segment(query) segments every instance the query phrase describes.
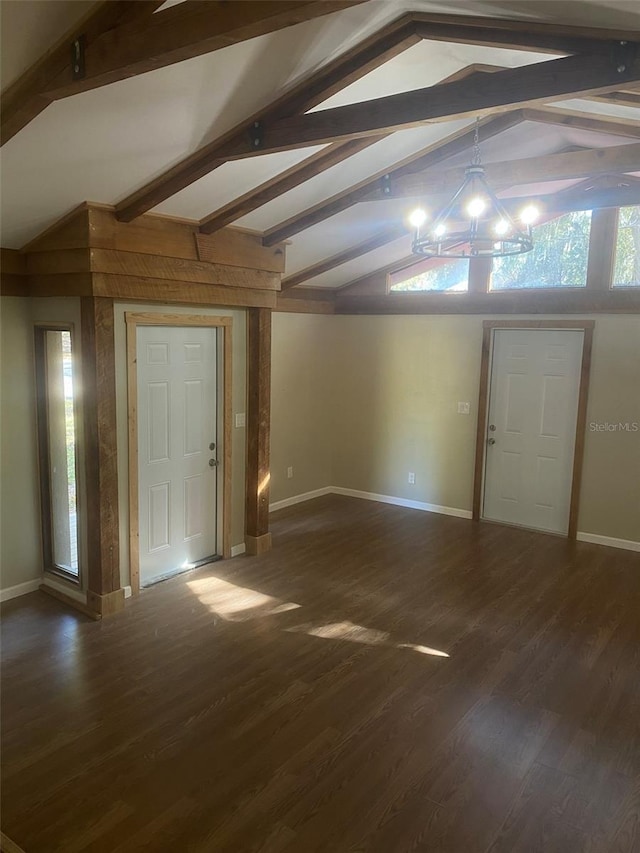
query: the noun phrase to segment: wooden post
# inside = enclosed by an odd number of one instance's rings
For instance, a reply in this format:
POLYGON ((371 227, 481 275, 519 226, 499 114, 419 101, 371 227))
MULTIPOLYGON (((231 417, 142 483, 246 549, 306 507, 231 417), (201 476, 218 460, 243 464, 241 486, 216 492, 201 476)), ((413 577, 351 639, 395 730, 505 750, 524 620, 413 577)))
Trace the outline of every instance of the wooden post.
POLYGON ((120 586, 116 419, 114 316, 112 299, 100 297, 82 297, 81 301, 82 389, 86 483, 86 507, 88 538, 88 580, 87 603, 90 608, 101 615, 107 615, 124 607, 124 591, 120 586))
POLYGON ((251 308, 248 312, 248 352, 247 463, 246 486, 246 549, 249 554, 258 555, 271 549, 271 535, 269 531, 270 453, 271 332, 271 309, 251 308))

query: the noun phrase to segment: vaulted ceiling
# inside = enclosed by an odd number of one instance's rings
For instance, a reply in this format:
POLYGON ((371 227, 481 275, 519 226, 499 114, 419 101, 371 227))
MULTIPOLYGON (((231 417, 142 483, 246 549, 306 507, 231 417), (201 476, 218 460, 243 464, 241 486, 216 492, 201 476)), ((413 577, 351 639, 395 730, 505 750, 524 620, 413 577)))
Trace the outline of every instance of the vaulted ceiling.
MULTIPOLYGON (((198 55, 199 48, 184 48, 179 60, 160 67, 128 64, 132 76, 60 98, 62 83, 48 84, 57 96, 46 106, 32 98, 29 120, 16 119, 2 146, 2 246, 20 248, 84 200, 114 205, 124 220, 146 211, 199 221, 204 231, 231 224, 266 234, 265 240, 289 239, 285 285, 337 288, 408 256, 410 240, 405 217, 421 196, 426 200, 447 183, 443 175, 467 162, 476 112, 484 117, 481 132, 483 162, 496 164, 578 150, 611 149, 609 160, 594 165, 612 187, 624 182, 620 175, 640 174, 640 58, 633 43, 640 40, 640 6, 635 0, 610 2, 447 2, 346 1, 329 4, 302 23, 268 23, 263 35, 247 39, 255 30, 236 31, 198 55), (555 96, 535 97, 536 78, 521 74, 504 78, 500 70, 551 62, 575 52, 571 26, 608 29, 609 33, 582 31, 586 51, 597 57, 584 68, 568 59, 549 85, 555 96), (421 101, 387 109, 388 102, 308 120, 304 115, 423 89, 445 81, 454 88, 441 90, 444 114, 422 111, 421 101), (448 31, 443 14, 485 16, 487 28, 500 19, 530 21, 514 38, 507 26, 490 45, 485 32, 448 31), (337 76, 314 97, 306 84, 335 67, 337 76), (566 99, 572 92, 597 89, 599 79, 610 94, 566 99), (296 108, 268 110, 285 93, 292 93, 296 108), (417 172, 417 195, 399 178, 417 172), (554 24, 553 31, 536 33, 536 22, 554 24), (248 119, 260 121, 252 136, 245 125, 248 119), (240 149, 255 142, 254 157, 240 149), (206 166, 192 155, 204 149, 206 166), (562 87, 565 73, 576 82, 562 87), (381 180, 390 173, 386 196, 381 180), (216 143, 224 136, 226 156, 216 143), (619 73, 620 87, 610 85, 619 73)), ((94 15, 101 4, 48 0, 2 1, 2 96, 14 97, 28 69, 85 15, 94 15)), ((585 181, 578 168, 547 170, 535 159, 503 188, 503 196, 554 193, 585 181)), ((145 3, 132 7, 143 22, 123 22, 142 38, 169 12, 179 24, 184 11, 204 4, 145 3)), ((303 19, 315 2, 247 3, 246 7, 298 6, 303 19)), ((93 74, 92 42, 87 38, 87 75, 93 74)))

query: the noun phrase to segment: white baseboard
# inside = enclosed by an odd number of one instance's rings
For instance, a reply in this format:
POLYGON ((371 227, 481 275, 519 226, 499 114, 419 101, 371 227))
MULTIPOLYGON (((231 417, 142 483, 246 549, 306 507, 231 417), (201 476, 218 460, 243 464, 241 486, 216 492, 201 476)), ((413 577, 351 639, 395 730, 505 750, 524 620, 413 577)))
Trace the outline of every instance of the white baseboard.
POLYGON ((12 599, 38 590, 43 579, 39 578, 37 579, 25 582, 0 590, 0 602, 8 601, 12 599))
MULTIPOLYGON (((473 519, 472 511, 391 496, 334 486, 330 486, 291 497, 270 505, 271 512, 329 494, 334 494, 359 498, 424 511, 437 513, 465 519, 473 519)), ((632 551, 640 552, 640 542, 581 532, 578 532, 576 537, 579 541, 632 551)))
POLYGON ((364 499, 418 510, 443 514, 466 519, 471 519, 473 515, 471 511, 397 497, 338 487, 332 487, 331 493, 364 499))
POLYGON ((231 557, 235 557, 244 554, 246 550, 245 542, 237 545, 232 546, 231 551, 231 557))
POLYGON ((275 503, 270 505, 270 511, 274 511, 322 496, 330 494, 335 494, 363 499, 431 512, 449 515, 462 518, 471 519, 473 515, 471 511, 448 507, 386 495, 379 494, 333 486, 329 486, 313 491, 301 494, 275 503))
POLYGON ((637 552, 640 552, 640 542, 631 540, 626 540, 582 532, 578 532, 576 535, 577 540, 589 543, 637 552))
POLYGON ((328 486, 312 491, 304 493, 270 504, 269 510, 272 512, 300 503, 335 492, 333 487, 328 486))
POLYGON ((126 585, 123 587, 124 591, 124 595, 125 599, 130 598, 132 595, 132 589, 130 585, 126 585))

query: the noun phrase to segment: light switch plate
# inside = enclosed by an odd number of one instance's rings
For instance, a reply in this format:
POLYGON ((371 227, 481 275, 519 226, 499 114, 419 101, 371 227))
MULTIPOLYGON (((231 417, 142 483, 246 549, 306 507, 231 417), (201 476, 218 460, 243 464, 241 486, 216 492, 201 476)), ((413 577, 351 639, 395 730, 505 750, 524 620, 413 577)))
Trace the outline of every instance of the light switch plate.
POLYGON ((470 414, 470 402, 458 402, 457 407, 457 412, 460 414, 470 414))
POLYGON ((246 426, 246 418, 245 413, 235 413, 235 428, 241 428, 246 426))

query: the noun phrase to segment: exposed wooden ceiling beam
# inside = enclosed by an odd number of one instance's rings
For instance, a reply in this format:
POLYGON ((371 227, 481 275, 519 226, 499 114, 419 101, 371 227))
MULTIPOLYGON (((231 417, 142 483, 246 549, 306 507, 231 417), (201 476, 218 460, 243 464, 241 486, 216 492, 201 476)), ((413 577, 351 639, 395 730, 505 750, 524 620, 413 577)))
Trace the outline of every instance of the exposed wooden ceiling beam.
MULTIPOLYGON (((612 103, 619 105, 636 107, 640 105, 640 94, 632 91, 621 90, 598 95, 592 95, 584 99, 589 101, 612 103)), ((507 66, 494 65, 477 63, 466 67, 471 71, 472 69, 474 73, 494 73, 498 71, 506 70, 507 66)), ((633 119, 614 118, 613 121, 623 123, 628 122, 633 123, 633 119)), ((603 120, 610 118, 609 116, 597 114, 592 116, 594 119, 599 118, 603 120)), ((539 109, 555 109, 552 107, 539 107, 539 109)), ((576 111, 577 116, 582 114, 576 111)), ((586 126, 585 129, 592 129, 586 126)))
POLYGON ((591 100, 612 104, 619 106, 625 106, 635 108, 640 107, 640 93, 636 93, 620 91, 613 92, 592 96, 591 100))
POLYGON ((376 136, 366 137, 328 146, 287 170, 234 200, 201 220, 199 227, 201 233, 211 234, 285 193, 359 152, 385 138, 387 133, 376 136))
MULTIPOLYGON (((200 232, 205 233, 212 233, 252 211, 356 153, 385 138, 389 134, 382 134, 378 136, 358 138, 344 143, 337 143, 320 151, 288 170, 276 176, 204 218, 200 222, 200 232)), ((440 82, 450 82, 467 78, 478 71, 478 66, 471 65, 457 71, 440 82)))
POLYGON ((74 81, 69 73, 61 74, 47 86, 45 94, 54 99, 62 98, 192 58, 260 36, 264 35, 362 3, 367 0, 245 0, 241 2, 229 2, 225 0, 187 0, 157 13, 141 24, 138 20, 105 33, 86 47, 84 58, 84 75, 74 81))
POLYGON ((541 23, 528 20, 511 20, 494 18, 422 13, 416 13, 417 32, 425 39, 478 45, 491 47, 498 46, 511 49, 553 53, 610 53, 614 42, 640 41, 640 31, 612 30, 560 25, 555 23, 541 23))
POLYGON ((269 123, 283 117, 299 114, 311 109, 421 40, 415 35, 413 22, 410 16, 403 16, 304 79, 289 91, 215 140, 199 149, 188 157, 120 202, 115 208, 120 221, 129 221, 146 212, 226 162, 222 152, 225 147, 241 146, 248 137, 255 122, 269 123))
POLYGON ((598 114, 567 110, 554 107, 540 107, 523 110, 523 116, 525 120, 587 131, 636 139, 640 139, 640 121, 634 121, 627 119, 621 119, 598 114))
POLYGON ((189 0, 155 14, 149 14, 161 3, 116 1, 105 3, 85 22, 14 84, 3 103, 3 110, 8 109, 7 138, 23 127, 50 102, 172 64, 365 2, 365 0, 248 0, 237 2, 189 0), (81 39, 81 73, 74 73, 71 45, 81 39), (127 7, 123 18, 112 6, 127 7))
POLYGON ((385 229, 367 240, 334 255, 284 278, 281 283, 281 289, 285 291, 314 278, 326 272, 402 237, 408 233, 406 227, 399 225, 394 227, 385 229))
MULTIPOLYGON (((505 207, 514 214, 526 204, 538 203, 543 216, 576 210, 591 210, 596 200, 599 207, 622 206, 640 202, 640 181, 622 186, 614 186, 594 192, 591 188, 573 187, 561 193, 539 197, 531 196, 504 200, 505 207)), ((287 290, 381 247, 410 234, 403 224, 383 230, 370 239, 304 269, 282 280, 282 291, 287 290)), ((417 261, 414 255, 413 260, 409 259, 408 263, 392 264, 393 270, 401 269, 417 261)), ((437 201, 444 204, 447 198, 437 201)))
POLYGON ((102 35, 121 25, 131 23, 138 19, 146 19, 162 4, 163 0, 105 0, 93 7, 83 19, 69 31, 40 59, 3 92, 0 101, 0 144, 4 144, 46 108, 51 101, 44 93, 53 80, 63 73, 71 74, 70 64, 71 44, 82 35, 86 45, 92 44, 102 35))
MULTIPOLYGON (((640 142, 625 145, 598 149, 589 149, 564 153, 484 164, 487 180, 493 189, 536 183, 592 177, 600 174, 635 172, 640 170, 640 142)), ((433 174, 413 175, 399 178, 392 183, 390 192, 382 194, 379 190, 372 194, 367 199, 381 201, 390 198, 426 197, 453 193, 461 185, 465 175, 465 166, 433 174)))
MULTIPOLYGON (((392 181, 403 176, 413 174, 437 165, 455 155, 468 150, 473 143, 474 130, 464 129, 454 133, 395 164, 388 169, 377 173, 322 202, 297 214, 283 222, 266 231, 263 237, 263 245, 271 246, 339 213, 363 200, 376 190, 385 193, 392 181)), ((486 140, 522 122, 522 115, 520 111, 513 112, 481 121, 482 138, 486 140)))
POLYGON ((516 213, 525 204, 534 203, 538 204, 544 217, 551 215, 559 214, 582 210, 591 210, 614 207, 622 207, 640 204, 640 180, 630 177, 625 180, 625 176, 621 176, 615 181, 618 185, 595 187, 582 185, 573 186, 561 192, 536 197, 530 195, 525 197, 505 199, 503 201, 508 211, 516 213))
MULTIPOLYGON (((503 200, 505 207, 514 214, 526 204, 537 203, 543 216, 578 210, 589 210, 595 207, 616 207, 640 203, 640 182, 634 182, 630 184, 592 191, 583 187, 572 187, 562 193, 537 197, 531 196, 503 200)), ((383 230, 373 237, 283 279, 281 290, 285 291, 372 251, 406 236, 409 244, 409 233, 407 228, 401 225, 383 230)), ((391 265, 395 271, 411 264, 410 259, 407 264, 391 265)), ((448 199, 442 199, 443 205, 448 199)), ((413 262, 418 261, 414 255, 413 262)))
POLYGON ((240 145, 231 144, 224 147, 223 155, 230 160, 325 143, 416 126, 428 121, 445 120, 491 114, 563 98, 576 97, 613 90, 623 84, 640 82, 640 57, 636 51, 626 65, 616 65, 611 56, 601 55, 570 56, 452 82, 363 102, 282 119, 264 125, 261 129, 259 144, 254 146, 248 138, 240 145))
MULTIPOLYGON (((604 181, 585 182, 556 193, 518 198, 502 199, 503 204, 511 213, 521 209, 524 204, 535 203, 539 205, 543 216, 547 217, 575 211, 627 206, 640 204, 640 179, 625 175, 608 178, 604 181), (606 183, 611 186, 600 185, 606 183)), ((401 259, 369 272, 335 289, 338 295, 349 291, 356 290, 371 283, 379 283, 380 278, 418 264, 423 264, 425 259, 415 255, 407 255, 401 259)))

